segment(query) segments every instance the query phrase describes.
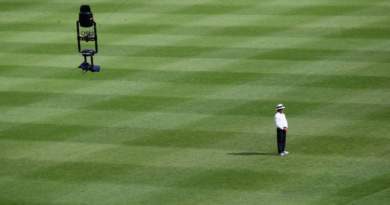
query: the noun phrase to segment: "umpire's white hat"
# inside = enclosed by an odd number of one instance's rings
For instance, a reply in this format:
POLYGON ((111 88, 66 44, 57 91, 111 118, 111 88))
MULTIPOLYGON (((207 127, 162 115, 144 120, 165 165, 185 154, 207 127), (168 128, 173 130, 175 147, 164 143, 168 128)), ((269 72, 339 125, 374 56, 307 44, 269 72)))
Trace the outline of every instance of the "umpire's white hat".
POLYGON ((285 108, 282 104, 278 104, 277 107, 276 111, 277 110, 284 109, 285 108))

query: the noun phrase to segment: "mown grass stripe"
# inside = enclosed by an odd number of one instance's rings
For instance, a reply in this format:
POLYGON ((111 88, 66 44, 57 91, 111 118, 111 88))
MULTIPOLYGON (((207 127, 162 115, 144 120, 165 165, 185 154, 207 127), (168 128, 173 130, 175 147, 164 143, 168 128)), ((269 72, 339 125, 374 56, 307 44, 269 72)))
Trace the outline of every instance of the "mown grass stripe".
MULTIPOLYGON (((280 49, 276 50, 239 48, 230 49, 226 48, 212 55, 203 54, 201 58, 236 59, 245 59, 249 54, 253 56, 251 59, 269 60, 278 60, 276 59, 286 60, 309 61, 309 60, 316 61, 333 57, 347 52, 347 50, 305 49, 280 49)), ((104 48, 113 51, 108 56, 125 56, 148 57, 186 58, 192 58, 204 53, 210 52, 218 48, 206 47, 188 47, 166 46, 124 46, 119 50, 114 50, 115 46, 104 46, 104 48)), ((10 49, 10 52, 28 54, 38 51, 44 54, 58 55, 62 52, 68 55, 76 51, 72 45, 60 46, 63 50, 60 50, 58 45, 47 44, 47 46, 39 46, 39 44, 24 44, 20 43, 20 47, 14 47, 16 43, 10 43, 13 49, 10 49)), ((333 59, 345 62, 351 61, 352 62, 375 62, 377 61, 389 63, 388 51, 374 51, 360 51, 356 52, 351 55, 345 55, 340 59, 333 59)), ((8 48, 5 42, 5 46, 2 50, 4 53, 8 48)))
MULTIPOLYGON (((105 72, 105 76, 93 76, 81 75, 73 66, 78 57, 65 56, 61 57, 55 61, 49 60, 42 62, 36 60, 40 55, 31 55, 25 56, 27 61, 23 63, 12 61, 20 55, 12 54, 14 55, 2 55, 8 58, 0 63, 2 76, 13 78, 49 78, 78 79, 87 80, 121 78, 125 79, 128 77, 137 78, 137 73, 141 79, 152 74, 163 77, 164 70, 168 73, 176 73, 177 76, 184 72, 222 72, 245 73, 270 74, 292 74, 315 75, 326 75, 330 76, 335 75, 370 76, 375 76, 382 77, 389 76, 387 69, 388 63, 378 62, 334 62, 329 60, 317 61, 297 61, 275 60, 266 60, 244 59, 237 60, 227 59, 216 59, 194 58, 177 61, 177 59, 173 58, 145 57, 129 57, 125 59, 119 59, 114 61, 115 57, 110 57, 100 56, 99 59, 104 62, 109 61, 109 65, 104 66, 112 72, 105 72), (59 60, 62 66, 53 67, 59 60), (314 67, 322 69, 311 69, 314 67), (128 61, 132 61, 129 65, 128 61)), ((42 57, 49 59, 51 56, 45 55, 42 57)))
MULTIPOLYGON (((83 60, 72 45, 79 3, 74 0, 63 3, 38 0, 28 3, 36 4, 23 16, 18 8, 1 13, 0 42, 5 45, 0 53, 0 108, 2 125, 0 129, 0 164, 7 169, 0 169, 0 188, 5 191, 0 194, 0 203, 70 204, 256 204, 260 201, 269 204, 309 204, 382 203, 386 192, 386 183, 381 183, 377 194, 364 189, 385 178, 388 172, 386 147, 381 141, 386 140, 387 110, 389 101, 387 43, 384 33, 388 15, 386 11, 388 4, 382 0, 345 2, 320 0, 293 2, 284 0, 259 2, 254 0, 233 1, 205 0, 195 2, 183 0, 125 2, 116 14, 112 14, 123 1, 111 4, 104 0, 90 1, 98 23, 111 16, 99 29, 101 50, 95 59, 104 69, 99 73, 81 75, 75 67, 83 60), (272 118, 278 103, 284 103, 291 128, 287 144, 290 155, 283 158, 276 155, 275 128, 272 118), (269 179, 286 179, 281 183, 270 183, 269 179), (63 53, 55 51, 56 46, 65 48, 63 53), (369 35, 364 29, 373 29, 369 35), (351 31, 363 32, 351 35, 351 31)), ((15 0, 16 7, 26 2, 15 0)))

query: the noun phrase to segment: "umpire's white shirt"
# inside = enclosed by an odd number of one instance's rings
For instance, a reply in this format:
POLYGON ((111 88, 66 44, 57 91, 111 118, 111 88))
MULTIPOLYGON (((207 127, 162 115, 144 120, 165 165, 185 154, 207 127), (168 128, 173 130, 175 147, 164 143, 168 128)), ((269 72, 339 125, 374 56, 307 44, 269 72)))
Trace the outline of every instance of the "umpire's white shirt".
POLYGON ((281 129, 286 128, 288 128, 288 125, 286 117, 284 113, 280 114, 282 113, 277 112, 275 116, 275 121, 277 128, 281 129))

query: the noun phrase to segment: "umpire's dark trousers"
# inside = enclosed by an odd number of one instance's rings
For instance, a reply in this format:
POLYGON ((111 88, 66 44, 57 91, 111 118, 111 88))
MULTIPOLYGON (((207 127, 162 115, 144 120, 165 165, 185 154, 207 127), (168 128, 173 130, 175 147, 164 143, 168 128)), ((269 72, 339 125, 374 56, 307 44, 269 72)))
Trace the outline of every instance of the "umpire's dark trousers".
POLYGON ((286 131, 285 131, 281 129, 277 128, 277 142, 278 152, 279 154, 285 151, 286 137, 286 131))

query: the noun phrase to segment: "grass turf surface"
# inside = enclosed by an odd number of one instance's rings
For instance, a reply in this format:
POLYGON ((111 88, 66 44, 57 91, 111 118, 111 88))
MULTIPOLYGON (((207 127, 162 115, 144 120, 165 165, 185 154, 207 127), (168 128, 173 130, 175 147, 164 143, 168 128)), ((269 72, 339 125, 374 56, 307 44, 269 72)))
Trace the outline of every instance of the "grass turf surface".
POLYGON ((295 1, 279 0, 258 1, 252 0, 233 1, 211 0, 190 1, 184 0, 135 0, 119 1, 99 0, 83 2, 90 5, 98 26, 99 52, 95 57, 95 64, 101 65, 101 72, 83 74, 76 68, 83 60, 77 50, 75 22, 78 17, 80 1, 16 0, 0 0, 0 174, 0 204, 80 205, 85 204, 350 204, 387 204, 390 197, 390 175, 389 152, 387 147, 390 103, 389 2, 382 0, 365 1, 361 0, 336 1, 328 0, 295 1), (286 148, 291 153, 285 157, 276 156, 276 135, 273 117, 277 103, 283 103, 290 126, 286 148))

